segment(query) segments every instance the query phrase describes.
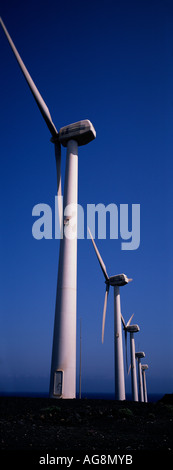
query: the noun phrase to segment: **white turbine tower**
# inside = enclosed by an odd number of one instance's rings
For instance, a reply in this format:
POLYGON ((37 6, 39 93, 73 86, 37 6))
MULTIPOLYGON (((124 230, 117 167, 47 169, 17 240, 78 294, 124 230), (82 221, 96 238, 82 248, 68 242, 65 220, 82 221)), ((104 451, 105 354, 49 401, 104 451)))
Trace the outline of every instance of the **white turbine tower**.
POLYGON ((123 353, 122 336, 121 319, 121 315, 120 296, 119 287, 127 284, 133 279, 128 279, 125 274, 121 274, 109 277, 107 273, 105 265, 97 248, 89 228, 88 228, 93 245, 98 259, 105 278, 106 288, 103 313, 102 328, 102 344, 104 339, 104 333, 106 312, 108 295, 110 286, 114 286, 114 336, 115 358, 115 399, 120 400, 125 400, 125 387, 124 372, 123 353))
POLYGON ((144 402, 148 402, 147 392, 146 379, 146 375, 145 373, 147 369, 148 371, 148 366, 147 364, 143 364, 141 367, 142 371, 143 382, 144 398, 144 402))
POLYGON ((58 194, 58 205, 60 226, 64 235, 60 242, 60 247, 57 290, 54 329, 50 385, 50 396, 56 398, 76 398, 76 296, 77 290, 76 286, 77 276, 77 211, 78 189, 78 146, 87 144, 96 137, 95 129, 89 120, 80 121, 69 125, 60 129, 59 134, 53 122, 49 110, 39 92, 25 66, 3 22, 0 17, 0 22, 11 47, 38 106, 52 136, 51 140, 54 144, 55 148, 58 194), (67 148, 63 207, 62 209, 61 186, 61 144, 67 148), (75 227, 76 232, 73 231, 75 227))
POLYGON ((122 314, 121 317, 125 333, 125 339, 126 359, 126 363, 127 369, 128 371, 127 354, 127 334, 129 331, 130 335, 130 344, 131 362, 130 367, 131 365, 131 377, 132 395, 133 401, 138 401, 138 396, 137 377, 136 370, 135 351, 135 346, 134 333, 139 332, 140 330, 139 326, 135 324, 132 325, 130 324, 134 314, 130 317, 130 318, 126 325, 124 318, 123 318, 122 314))
POLYGON ((138 381, 139 397, 139 401, 142 402, 144 401, 143 389, 142 376, 141 363, 141 359, 145 357, 145 353, 140 351, 141 352, 136 352, 135 355, 136 359, 138 363, 138 381))

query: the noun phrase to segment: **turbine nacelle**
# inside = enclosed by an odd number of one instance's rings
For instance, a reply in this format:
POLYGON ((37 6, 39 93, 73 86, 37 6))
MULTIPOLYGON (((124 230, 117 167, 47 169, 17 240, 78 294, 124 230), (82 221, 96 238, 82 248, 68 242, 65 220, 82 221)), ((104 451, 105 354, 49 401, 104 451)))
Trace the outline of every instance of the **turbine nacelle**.
POLYGON ((141 366, 142 370, 143 371, 148 370, 148 365, 146 364, 144 364, 141 366))
POLYGON ((127 284, 131 281, 133 280, 131 279, 130 279, 129 279, 124 273, 120 274, 113 276, 109 277, 109 280, 105 282, 112 286, 123 286, 127 284))
POLYGON ((141 352, 136 352, 135 355, 136 359, 140 359, 145 357, 145 353, 140 351, 141 352))
POLYGON ((127 332, 131 333, 135 333, 140 331, 140 329, 138 325, 136 324, 132 325, 128 325, 126 328, 127 332))
POLYGON ((67 147, 67 144, 69 140, 73 140, 77 141, 78 145, 81 146, 86 144, 95 139, 96 135, 96 132, 92 124, 89 120, 83 120, 77 122, 61 128, 59 132, 59 140, 61 144, 65 147, 67 147))

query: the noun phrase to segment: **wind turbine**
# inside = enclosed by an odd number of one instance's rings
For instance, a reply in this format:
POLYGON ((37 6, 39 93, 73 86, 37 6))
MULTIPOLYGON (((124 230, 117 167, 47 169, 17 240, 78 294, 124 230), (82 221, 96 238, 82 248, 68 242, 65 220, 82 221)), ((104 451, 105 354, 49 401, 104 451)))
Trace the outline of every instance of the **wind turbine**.
POLYGON ((81 319, 80 320, 80 357, 79 361, 80 359, 79 368, 79 399, 81 399, 81 369, 82 361, 81 363, 82 357, 82 348, 81 350, 82 346, 82 328, 81 330, 82 326, 81 319))
POLYGON ((115 359, 115 399, 120 400, 125 400, 125 387, 124 372, 123 353, 122 336, 121 319, 121 315, 120 296, 119 287, 128 284, 133 279, 128 279, 125 274, 120 274, 109 277, 106 270, 106 267, 103 261, 95 243, 89 228, 88 229, 93 245, 99 262, 105 278, 106 288, 104 304, 103 312, 102 329, 102 344, 104 340, 105 318, 106 314, 108 295, 110 286, 114 286, 114 337, 115 359))
POLYGON ((147 391, 146 380, 146 376, 145 371, 148 370, 148 366, 147 364, 143 364, 141 367, 142 371, 143 382, 144 396, 144 402, 148 402, 147 391))
POLYGON ((32 79, 21 58, 1 18, 0 21, 1 25, 27 82, 45 121, 52 136, 51 140, 54 144, 55 148, 57 178, 58 194, 58 204, 60 227, 65 234, 60 241, 60 246, 57 287, 54 328, 51 369, 50 384, 50 396, 56 398, 76 398, 76 301, 77 287, 76 283, 77 279, 77 235, 73 233, 73 228, 77 229, 77 211, 78 189, 78 146, 84 145, 95 139, 96 135, 95 129, 89 120, 84 120, 64 127, 58 132, 52 120, 49 110, 32 79), (61 187, 61 144, 67 148, 63 206, 62 208, 61 187), (74 208, 76 209, 74 216, 74 208))
POLYGON ((134 333, 139 332, 140 330, 139 326, 135 324, 132 325, 130 324, 134 314, 130 317, 130 318, 126 325, 124 318, 123 318, 122 314, 121 317, 125 333, 125 338, 126 358, 126 362, 127 368, 128 370, 127 359, 127 334, 129 331, 130 335, 130 344, 131 362, 131 377, 132 395, 133 401, 138 401, 138 397, 137 378, 136 370, 135 353, 135 346, 134 333))
POLYGON ((141 352, 136 352, 135 355, 136 359, 138 363, 138 379, 139 395, 139 401, 142 402, 144 401, 143 389, 142 378, 141 361, 141 359, 145 357, 145 353, 140 351, 141 352))

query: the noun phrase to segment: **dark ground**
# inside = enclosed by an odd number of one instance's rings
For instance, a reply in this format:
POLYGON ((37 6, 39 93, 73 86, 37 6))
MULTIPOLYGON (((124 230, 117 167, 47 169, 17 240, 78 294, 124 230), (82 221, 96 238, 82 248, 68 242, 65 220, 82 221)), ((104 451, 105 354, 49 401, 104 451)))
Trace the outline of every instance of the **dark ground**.
MULTIPOLYGON (((154 403, 137 403, 129 401, 119 402, 111 400, 88 399, 76 400, 57 400, 46 398, 9 397, 0 397, 0 462, 18 464, 18 468, 25 468, 27 461, 30 469, 39 464, 40 457, 47 454, 51 457, 64 456, 74 456, 73 463, 77 466, 77 458, 81 463, 87 454, 91 457, 96 454, 100 456, 100 464, 105 464, 106 459, 101 461, 101 456, 106 455, 107 463, 111 464, 108 455, 113 459, 114 455, 132 455, 134 463, 149 463, 154 458, 154 463, 163 463, 166 468, 173 468, 173 395, 165 395, 161 401, 154 403)), ((65 460, 59 460, 57 464, 68 467, 65 460)), ((93 463, 86 462, 85 466, 90 468, 93 463)))

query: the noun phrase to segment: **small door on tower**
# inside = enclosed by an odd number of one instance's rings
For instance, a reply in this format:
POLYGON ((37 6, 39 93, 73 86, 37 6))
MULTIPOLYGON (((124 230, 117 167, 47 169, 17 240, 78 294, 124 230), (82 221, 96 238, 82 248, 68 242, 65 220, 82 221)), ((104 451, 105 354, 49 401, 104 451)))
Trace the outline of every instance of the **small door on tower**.
POLYGON ((61 397, 62 396, 63 382, 63 371, 61 370, 59 370, 55 372, 54 377, 54 395, 58 397, 61 397))

